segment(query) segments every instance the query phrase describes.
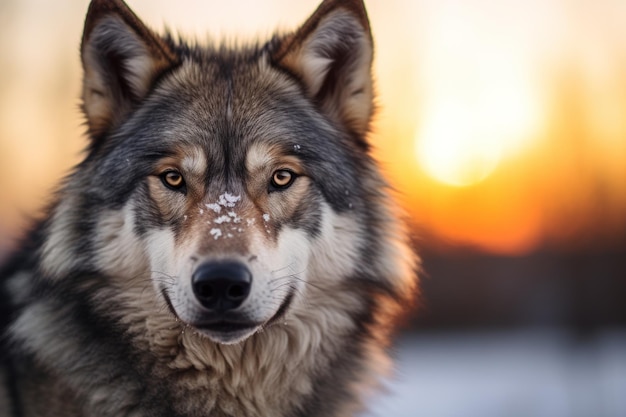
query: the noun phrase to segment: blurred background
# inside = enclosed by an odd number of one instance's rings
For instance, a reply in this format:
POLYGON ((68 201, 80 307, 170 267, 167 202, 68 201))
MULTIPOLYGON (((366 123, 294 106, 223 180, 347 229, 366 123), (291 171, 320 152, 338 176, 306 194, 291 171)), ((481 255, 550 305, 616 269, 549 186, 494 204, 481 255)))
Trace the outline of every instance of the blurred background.
MULTIPOLYGON (((626 416, 626 25, 626 1, 620 0, 368 0, 367 4, 376 43, 375 69, 380 108, 372 138, 376 154, 407 211, 416 244, 423 258, 422 305, 402 334, 396 350, 396 370, 385 383, 390 393, 373 399, 369 417, 466 416, 626 416)), ((8 254, 29 221, 48 202, 55 183, 79 160, 85 141, 79 105, 80 81, 79 43, 88 0, 0 0, 0 260, 8 254)), ((268 37, 277 24, 285 30, 294 28, 314 10, 318 0, 231 0, 128 0, 132 8, 152 27, 161 31, 166 25, 197 39, 268 37)))

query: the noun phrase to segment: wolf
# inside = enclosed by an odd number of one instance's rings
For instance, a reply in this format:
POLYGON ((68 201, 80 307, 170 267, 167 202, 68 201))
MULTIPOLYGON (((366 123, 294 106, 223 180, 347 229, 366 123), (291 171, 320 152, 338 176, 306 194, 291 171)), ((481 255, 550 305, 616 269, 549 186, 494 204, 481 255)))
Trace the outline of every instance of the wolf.
POLYGON ((5 416, 120 417, 324 417, 356 415, 389 364, 386 353, 396 325, 416 297, 418 262, 392 192, 371 153, 368 139, 374 108, 372 71, 373 41, 363 0, 325 0, 299 29, 253 44, 188 42, 170 33, 159 35, 145 25, 121 0, 92 0, 87 13, 81 47, 83 74, 82 99, 88 139, 84 158, 63 181, 46 211, 1 271, 3 343, 0 392, 0 412, 5 416))

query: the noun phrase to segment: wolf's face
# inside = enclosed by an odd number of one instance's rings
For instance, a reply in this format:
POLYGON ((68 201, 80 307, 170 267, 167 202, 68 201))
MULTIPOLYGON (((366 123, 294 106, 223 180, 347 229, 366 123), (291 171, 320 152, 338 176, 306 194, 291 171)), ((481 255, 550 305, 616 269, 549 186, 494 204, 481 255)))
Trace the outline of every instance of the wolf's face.
POLYGON ((84 271, 103 275, 126 294, 148 294, 155 304, 217 343, 235 343, 293 312, 316 308, 316 291, 332 302, 334 294, 372 289, 394 294, 410 288, 410 256, 386 200, 385 185, 368 153, 365 139, 372 111, 371 38, 366 14, 361 1, 326 0, 300 30, 257 47, 231 49, 194 47, 152 34, 121 1, 93 0, 88 13, 81 51, 84 70, 83 105, 92 142, 87 157, 69 180, 49 225, 50 237, 43 246, 43 273, 53 278, 84 271))
POLYGON ((220 64, 188 61, 172 72, 171 77, 156 88, 141 110, 122 126, 120 140, 130 143, 115 147, 109 156, 112 166, 146 166, 139 185, 128 184, 130 195, 126 203, 148 258, 156 290, 177 317, 218 342, 237 341, 285 314, 306 282, 312 243, 322 237, 322 223, 330 221, 328 212, 351 210, 344 192, 352 190, 356 175, 345 168, 355 164, 339 145, 341 138, 309 103, 300 96, 298 86, 285 75, 269 68, 263 57, 247 58, 242 62, 234 62, 227 75, 221 74, 220 64), (337 207, 331 207, 325 195, 330 192, 345 198, 333 199, 337 207))

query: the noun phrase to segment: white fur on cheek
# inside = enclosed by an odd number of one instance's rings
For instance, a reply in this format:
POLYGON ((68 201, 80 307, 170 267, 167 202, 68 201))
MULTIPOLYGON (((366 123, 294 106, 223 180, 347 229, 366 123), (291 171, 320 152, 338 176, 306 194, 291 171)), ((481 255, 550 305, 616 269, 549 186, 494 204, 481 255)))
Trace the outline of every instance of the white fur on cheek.
POLYGON ((255 311, 262 316, 258 319, 265 321, 274 315, 291 289, 297 295, 303 291, 295 291, 303 286, 306 280, 307 266, 309 259, 309 239, 304 231, 289 228, 285 226, 280 232, 276 246, 268 246, 268 242, 263 233, 257 233, 251 238, 250 252, 256 256, 258 260, 251 264, 253 276, 253 286, 247 302, 244 308, 255 311))
POLYGON ((363 245, 361 229, 355 219, 344 215, 338 215, 325 203, 322 208, 322 228, 320 237, 314 240, 310 265, 311 276, 326 279, 340 280, 354 273, 359 259, 359 248, 363 245))
POLYGON ((191 286, 191 264, 189 254, 193 253, 190 242, 186 245, 177 245, 173 231, 169 229, 161 229, 150 232, 146 239, 150 262, 150 268, 153 286, 158 293, 165 290, 179 317, 184 321, 190 321, 193 317, 196 303, 191 286))
POLYGON ((100 270, 112 275, 130 277, 138 277, 147 269, 147 261, 144 246, 135 231, 134 208, 131 204, 127 204, 121 211, 113 210, 104 213, 99 219, 94 246, 97 253, 95 259, 100 270))
POLYGON ((168 229, 161 229, 159 230, 151 231, 146 238, 148 252, 150 263, 150 269, 157 277, 162 274, 169 276, 177 275, 177 271, 175 259, 175 242, 174 233, 168 229))

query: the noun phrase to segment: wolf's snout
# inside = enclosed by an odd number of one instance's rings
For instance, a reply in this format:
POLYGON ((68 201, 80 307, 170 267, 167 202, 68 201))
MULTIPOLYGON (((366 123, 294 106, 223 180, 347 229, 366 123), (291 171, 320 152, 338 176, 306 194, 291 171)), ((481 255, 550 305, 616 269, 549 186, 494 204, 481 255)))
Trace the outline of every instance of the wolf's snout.
POLYGON ((238 262, 211 262, 199 266, 192 276, 192 285, 194 294, 199 302, 207 309, 224 311, 234 309, 240 306, 249 295, 252 279, 251 273, 246 266, 238 262))

